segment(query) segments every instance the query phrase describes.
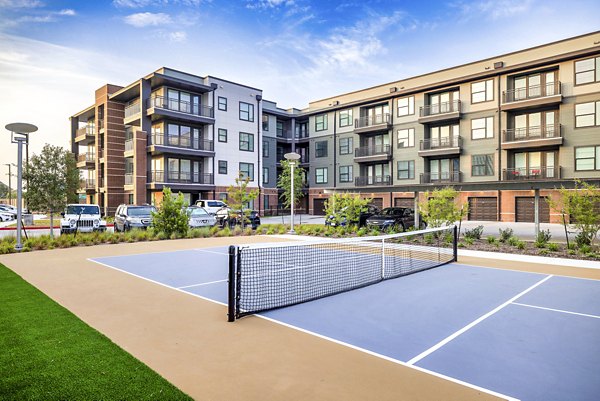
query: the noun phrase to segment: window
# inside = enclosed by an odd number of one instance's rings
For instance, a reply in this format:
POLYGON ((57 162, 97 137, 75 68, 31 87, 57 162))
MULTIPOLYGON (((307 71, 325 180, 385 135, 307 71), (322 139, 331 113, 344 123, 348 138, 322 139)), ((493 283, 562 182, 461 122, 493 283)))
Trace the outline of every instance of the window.
POLYGON ((318 184, 323 184, 327 183, 327 167, 322 167, 324 168, 316 168, 315 171, 315 183, 318 184))
POLYGON ((225 111, 227 111, 227 98, 218 96, 218 110, 225 111))
POLYGON ((276 124, 276 136, 279 137, 284 137, 285 135, 284 131, 283 122, 281 121, 277 121, 276 124))
POLYGON ((269 200, 270 196, 268 195, 263 195, 264 207, 264 209, 268 209, 270 207, 269 204, 269 200))
POLYGON ((254 164, 250 163, 244 163, 240 162, 239 165, 239 171, 241 174, 243 179, 244 179, 249 176, 250 180, 250 181, 254 181, 254 164))
POLYGON ((323 114, 315 116, 315 131, 323 131, 328 129, 327 118, 327 114, 323 114))
POLYGON ((339 116, 339 126, 342 127, 348 126, 352 125, 353 114, 353 110, 351 109, 348 109, 340 111, 339 116))
POLYGON ((576 61, 575 64, 575 84, 578 85, 591 83, 600 81, 600 57, 599 57, 576 61))
POLYGON ((134 204, 134 194, 128 194, 128 204, 134 204))
POLYGON ((244 121, 253 122, 254 122, 254 106, 251 104, 243 102, 239 102, 239 119, 244 121))
POLYGON ((471 162, 472 169, 472 173, 471 171, 472 176, 490 176, 494 175, 494 168, 493 164, 494 162, 494 158, 492 154, 486 155, 472 155, 472 164, 471 162))
POLYGON ((223 160, 219 160, 218 163, 218 173, 221 174, 226 174, 228 173, 227 168, 227 161, 223 160))
POLYGON ((328 154, 327 149, 328 142, 326 141, 319 141, 315 143, 315 157, 327 157, 328 154))
POLYGON ((593 126, 600 125, 600 101, 596 101, 598 102, 593 102, 577 104, 575 106, 575 125, 577 128, 593 126))
POLYGON ((410 128, 408 129, 404 129, 398 130, 398 148, 402 148, 413 147, 415 146, 414 141, 414 128, 410 128))
POLYGON ((398 161, 397 165, 398 177, 399 180, 406 179, 414 179, 415 168, 414 161, 415 160, 412 160, 408 161, 398 161))
POLYGON ((340 183, 345 183, 352 182, 353 178, 353 166, 349 165, 351 166, 340 166, 339 169, 339 179, 340 183))
POLYGON ((347 137, 345 138, 340 138, 340 145, 339 154, 342 155, 347 154, 351 154, 352 152, 353 142, 353 138, 351 137, 347 137))
POLYGON ((398 99, 398 115, 399 117, 404 116, 411 115, 415 114, 414 103, 414 96, 411 96, 407 97, 398 99))
POLYGON ((263 171, 262 180, 264 184, 268 184, 269 182, 269 168, 267 167, 263 167, 263 171))
POLYGON ((581 171, 600 170, 600 146, 591 146, 587 147, 581 147, 575 148, 575 171, 581 171))
POLYGON ((262 117, 262 127, 263 131, 269 131, 269 116, 265 114, 263 114, 262 117))
POLYGON ((239 134, 239 150, 253 152, 254 150, 254 134, 241 132, 239 134))
POLYGON ((494 138, 494 117, 486 117, 484 118, 475 119, 471 120, 471 125, 472 127, 471 134, 472 139, 479 139, 494 138))
POLYGON ((477 103, 489 101, 493 100, 494 96, 494 92, 493 87, 494 82, 492 78, 489 80, 473 83, 471 85, 471 103, 477 103))
POLYGON ((269 143, 267 140, 263 139, 263 148, 262 146, 263 157, 269 157, 269 143))
POLYGON ((218 131, 218 141, 221 142, 227 142, 227 130, 225 129, 219 128, 218 131))

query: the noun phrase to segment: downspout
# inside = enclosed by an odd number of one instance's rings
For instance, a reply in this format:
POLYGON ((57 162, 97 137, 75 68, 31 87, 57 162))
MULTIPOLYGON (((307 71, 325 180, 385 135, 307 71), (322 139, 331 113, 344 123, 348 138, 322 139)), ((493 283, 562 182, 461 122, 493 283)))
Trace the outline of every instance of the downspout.
POLYGON ((394 127, 393 129, 394 122, 393 124, 394 118, 394 103, 393 98, 390 101, 390 116, 391 136, 389 130, 388 133, 391 153, 390 168, 390 207, 393 207, 393 180, 394 182, 393 175, 394 177, 393 170, 394 163, 393 152, 393 133, 394 127))
POLYGON ((261 126, 262 120, 262 114, 260 106, 261 105, 262 95, 256 95, 257 109, 257 143, 256 147, 257 151, 257 178, 259 195, 258 196, 258 212, 260 213, 262 206, 262 200, 263 194, 261 188, 262 170, 261 166, 262 148, 261 126))
MULTIPOLYGON (((212 166, 213 182, 212 199, 216 201, 216 190, 215 181, 216 177, 215 162, 215 158, 213 155, 212 160, 212 166)), ((211 86, 213 88, 212 93, 213 118, 216 118, 216 111, 214 106, 215 104, 215 93, 218 87, 217 83, 212 83, 211 86)), ((214 138, 215 140, 214 129, 214 124, 212 124, 212 129, 213 151, 215 151, 215 143, 214 138)))
MULTIPOLYGON (((501 181, 502 177, 502 146, 501 148, 502 140, 502 131, 501 129, 502 125, 501 121, 502 117, 501 106, 501 75, 499 72, 497 75, 498 81, 497 85, 498 91, 497 109, 498 121, 497 125, 498 129, 498 181, 501 181)), ((502 214, 502 192, 501 188, 502 184, 499 184, 499 187, 497 199, 497 220, 501 222, 502 214)))
POLYGON ((334 110, 334 119, 333 124, 334 128, 333 137, 333 187, 335 190, 337 183, 337 151, 336 142, 337 136, 336 138, 337 128, 337 110, 334 110))

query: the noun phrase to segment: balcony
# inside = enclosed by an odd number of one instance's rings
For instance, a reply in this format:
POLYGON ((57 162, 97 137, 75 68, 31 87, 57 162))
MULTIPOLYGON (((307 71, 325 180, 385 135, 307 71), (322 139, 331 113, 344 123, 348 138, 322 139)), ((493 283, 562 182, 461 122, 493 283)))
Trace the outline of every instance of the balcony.
POLYGON ((133 173, 126 173, 124 177, 124 185, 133 185, 134 180, 133 177, 133 173))
POLYGON ((188 137, 189 136, 172 136, 156 133, 149 135, 149 143, 148 150, 154 154, 165 153, 174 153, 193 156, 214 156, 214 141, 188 137))
POLYGON ((97 124, 97 125, 99 132, 104 130, 104 120, 102 119, 98 119, 97 124))
POLYGON ((137 103, 130 104, 125 107, 124 112, 124 116, 125 120, 129 119, 138 115, 141 111, 141 105, 138 101, 137 103))
POLYGON ((285 129, 277 129, 276 132, 276 137, 280 139, 292 139, 291 130, 285 129))
POLYGON ((550 83, 543 85, 538 85, 513 89, 503 92, 503 99, 501 109, 503 111, 519 110, 544 106, 558 105, 562 102, 561 85, 561 81, 550 83))
POLYGON ((179 171, 171 171, 167 174, 164 170, 156 170, 148 172, 148 187, 151 189, 161 189, 166 184, 175 184, 173 185, 167 185, 172 189, 192 189, 200 185, 212 186, 214 183, 214 177, 212 173, 203 174, 179 171))
POLYGON ((94 142, 95 140, 95 136, 94 127, 92 126, 87 126, 77 130, 75 135, 74 142, 80 145, 87 145, 94 142))
POLYGON ((389 130, 391 127, 391 122, 389 113, 370 116, 366 116, 355 119, 355 126, 354 133, 363 133, 389 130))
POLYGON ((354 161, 359 163, 363 162, 386 161, 390 159, 392 154, 390 145, 363 146, 355 149, 355 154, 354 161))
POLYGON ((452 183, 456 183, 461 182, 462 178, 462 173, 459 171, 454 171, 452 172, 423 173, 420 176, 420 183, 423 184, 452 183))
POLYGON ((519 181, 542 180, 552 180, 561 178, 561 166, 539 166, 541 167, 519 168, 508 168, 503 170, 503 180, 510 181, 519 181))
POLYGON ((441 122, 443 121, 456 120, 461 117, 461 100, 456 100, 454 101, 428 105, 420 107, 419 112, 419 123, 424 124, 441 122))
POLYGON ((563 142, 563 138, 561 134, 561 124, 555 124, 553 125, 528 127, 515 129, 508 129, 503 132, 502 150, 511 149, 530 148, 548 146, 560 146, 563 142))
POLYGON ((368 186, 375 185, 379 186, 386 185, 391 185, 391 175, 384 175, 382 176, 359 176, 355 178, 355 186, 368 186))
POLYGON ((153 121, 165 117, 183 122, 192 122, 208 124, 214 124, 214 109, 210 106, 195 104, 189 102, 170 99, 163 96, 153 96, 147 100, 147 115, 152 117, 153 121))
POLYGON ((77 157, 77 167, 79 168, 92 169, 95 167, 95 154, 91 152, 87 152, 85 153, 79 154, 77 157))
POLYGON ((127 139, 125 142, 125 147, 124 149, 125 157, 132 156, 133 156, 134 144, 134 139, 127 139))
POLYGON ((462 145, 462 136, 452 136, 450 137, 434 138, 422 140, 420 142, 419 156, 424 157, 444 155, 458 155, 461 153, 462 145))
POLYGON ((85 188, 83 188, 87 191, 95 191, 95 184, 96 182, 94 178, 89 178, 91 179, 86 179, 84 182, 85 188))

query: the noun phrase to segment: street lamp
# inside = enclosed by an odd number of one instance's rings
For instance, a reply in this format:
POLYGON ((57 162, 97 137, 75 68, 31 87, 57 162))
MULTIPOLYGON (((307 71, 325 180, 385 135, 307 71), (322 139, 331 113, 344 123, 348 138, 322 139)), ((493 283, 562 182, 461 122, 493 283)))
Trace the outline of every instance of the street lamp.
POLYGON ((11 132, 11 143, 17 143, 18 147, 17 186, 17 242, 15 246, 15 250, 20 251, 22 250, 21 230, 22 230, 22 147, 23 143, 28 144, 29 133, 35 132, 39 129, 34 125, 26 123, 13 123, 5 126, 6 129, 11 132))
POLYGON ((294 227, 294 211, 295 197, 294 184, 295 178, 294 173, 294 169, 297 162, 301 157, 301 155, 295 152, 285 153, 284 158, 288 161, 291 168, 291 225, 289 233, 291 234, 295 234, 294 227))

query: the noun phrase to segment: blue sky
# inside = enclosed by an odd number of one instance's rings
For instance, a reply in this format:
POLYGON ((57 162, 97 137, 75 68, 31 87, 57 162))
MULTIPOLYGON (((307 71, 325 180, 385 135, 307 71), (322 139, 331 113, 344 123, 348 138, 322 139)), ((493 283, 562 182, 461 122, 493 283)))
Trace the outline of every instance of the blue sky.
MULTIPOLYGON (((304 108, 310 101, 582 34, 600 29, 600 2, 592 0, 535 0, 359 1, 261 0, 222 1, 216 0, 126 0, 102 1, 0 0, 0 125, 22 120, 40 126, 39 136, 31 141, 34 153, 46 142, 68 147, 69 138, 69 116, 92 104, 94 90, 106 83, 125 85, 163 65, 201 75, 213 75, 263 89, 265 98, 276 101, 280 106, 304 108)), ((6 135, 0 135, 0 160, 2 164, 15 160, 16 151, 6 135)), ((0 180, 7 180, 0 166, 0 180)))

